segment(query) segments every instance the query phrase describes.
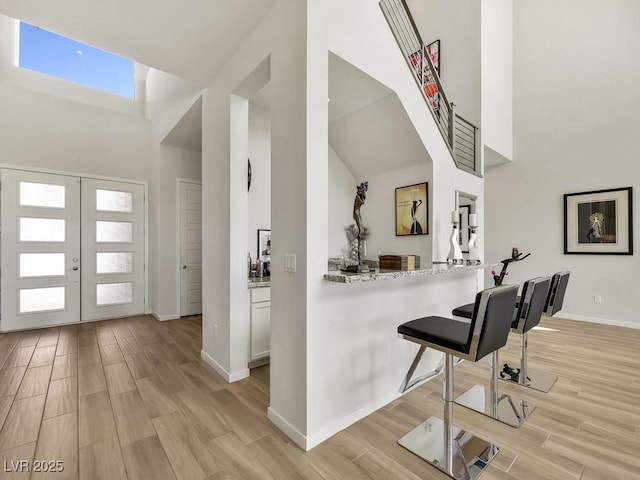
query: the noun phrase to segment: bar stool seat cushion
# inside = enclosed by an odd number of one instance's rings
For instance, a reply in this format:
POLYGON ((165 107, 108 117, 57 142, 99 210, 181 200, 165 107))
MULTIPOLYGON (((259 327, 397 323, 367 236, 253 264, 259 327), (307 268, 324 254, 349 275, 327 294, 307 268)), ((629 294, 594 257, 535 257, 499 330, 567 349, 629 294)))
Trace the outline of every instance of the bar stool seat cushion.
POLYGON ((470 320, 473 316, 474 303, 468 303, 470 304, 463 305, 458 307, 453 310, 452 311, 452 315, 455 316, 465 318, 470 320))
POLYGON ((436 344, 457 352, 468 354, 470 346, 470 325, 464 322, 453 320, 449 318, 437 316, 428 316, 407 322, 398 326, 397 333, 412 337, 431 343, 436 344))

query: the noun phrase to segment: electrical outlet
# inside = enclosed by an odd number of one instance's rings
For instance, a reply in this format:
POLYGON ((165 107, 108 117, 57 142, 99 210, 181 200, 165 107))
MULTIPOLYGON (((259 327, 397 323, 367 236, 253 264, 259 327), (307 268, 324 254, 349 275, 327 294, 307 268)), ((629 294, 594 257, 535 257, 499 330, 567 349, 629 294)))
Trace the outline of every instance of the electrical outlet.
POLYGON ((595 295, 593 299, 595 305, 596 304, 601 304, 602 302, 602 297, 599 295, 595 295))
POLYGON ((219 337, 219 329, 217 324, 215 325, 214 326, 214 335, 215 337, 219 337))

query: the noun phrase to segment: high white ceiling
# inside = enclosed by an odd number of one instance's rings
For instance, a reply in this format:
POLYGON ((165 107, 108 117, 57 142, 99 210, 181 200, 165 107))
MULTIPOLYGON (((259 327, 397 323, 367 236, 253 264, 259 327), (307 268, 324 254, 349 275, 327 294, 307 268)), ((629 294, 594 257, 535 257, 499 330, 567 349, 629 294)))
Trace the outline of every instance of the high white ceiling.
POLYGON ((38 0, 0 0, 0 13, 41 27, 54 32, 190 80, 201 85, 207 85, 245 38, 255 27, 274 3, 274 0, 38 0))

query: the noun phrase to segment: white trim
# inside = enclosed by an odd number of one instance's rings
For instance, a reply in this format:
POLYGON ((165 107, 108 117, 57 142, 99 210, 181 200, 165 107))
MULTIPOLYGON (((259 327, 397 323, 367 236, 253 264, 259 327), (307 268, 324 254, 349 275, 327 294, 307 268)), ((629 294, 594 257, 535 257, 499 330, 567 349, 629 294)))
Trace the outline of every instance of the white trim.
POLYGON ((225 370, 219 363, 210 356, 203 350, 201 350, 201 358, 218 373, 229 383, 232 383, 243 379, 249 377, 251 371, 247 368, 234 372, 230 373, 225 370))
POLYGON ((307 437, 298 430, 279 414, 270 406, 269 406, 267 411, 268 417, 274 425, 275 425, 282 431, 297 445, 304 450, 308 452, 307 443, 307 437))
POLYGON ((181 219, 181 183, 187 183, 196 184, 202 186, 202 182, 197 180, 193 180, 181 178, 176 178, 176 246, 177 251, 176 256, 177 261, 176 300, 177 310, 180 316, 182 314, 181 295, 181 219))
POLYGON ((153 311, 152 310, 151 315, 153 315, 156 320, 161 321, 175 320, 180 318, 180 315, 176 314, 170 315, 160 315, 153 311))
MULTIPOLYGON (((640 329, 640 323, 632 322, 627 322, 611 319, 583 316, 585 315, 577 315, 566 313, 561 313, 556 316, 560 319, 565 318, 570 320, 581 321, 592 323, 614 326, 630 328, 635 329, 640 329)), ((553 320, 553 317, 550 318, 553 320)))
POLYGON ((149 181, 143 180, 125 179, 118 177, 103 176, 89 173, 77 172, 62 170, 48 169, 40 167, 33 167, 24 165, 20 165, 4 163, 0 163, 0 169, 8 169, 33 172, 53 174, 87 178, 128 183, 148 185, 149 181))

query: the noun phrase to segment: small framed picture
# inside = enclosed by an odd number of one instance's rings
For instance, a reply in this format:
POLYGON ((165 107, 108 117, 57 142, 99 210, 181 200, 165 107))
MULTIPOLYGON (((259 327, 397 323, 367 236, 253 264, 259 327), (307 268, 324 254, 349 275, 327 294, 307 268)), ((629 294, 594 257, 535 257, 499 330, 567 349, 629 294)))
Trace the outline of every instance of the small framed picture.
POLYGON ((396 236, 415 235, 424 235, 428 234, 428 186, 427 182, 401 187, 395 189, 396 225, 396 236))
POLYGON ((632 194, 632 187, 567 194, 564 195, 564 254, 608 254, 633 255, 632 194))
POLYGON ((270 256, 271 252, 271 233, 270 229, 258 229, 257 238, 257 257, 255 258, 260 258, 264 256, 270 256))

